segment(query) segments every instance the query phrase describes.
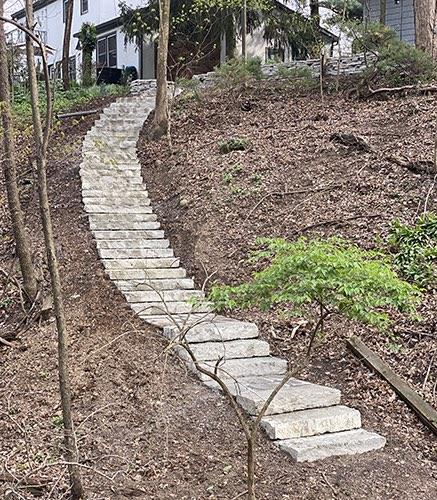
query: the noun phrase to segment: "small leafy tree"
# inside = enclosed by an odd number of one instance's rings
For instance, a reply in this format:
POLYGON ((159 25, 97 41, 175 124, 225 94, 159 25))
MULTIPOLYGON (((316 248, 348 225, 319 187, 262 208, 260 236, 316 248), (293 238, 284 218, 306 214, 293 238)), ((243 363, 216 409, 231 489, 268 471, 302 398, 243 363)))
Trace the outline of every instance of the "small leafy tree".
POLYGON ((80 31, 78 37, 81 45, 82 51, 82 82, 83 86, 88 87, 93 84, 92 71, 92 54, 96 47, 97 41, 97 31, 95 25, 88 23, 83 23, 80 31))
POLYGON ((262 271, 255 273, 251 282, 235 286, 216 286, 212 288, 209 297, 219 310, 224 309, 247 308, 255 306, 265 310, 274 307, 278 307, 293 315, 310 315, 316 307, 318 319, 312 332, 309 349, 312 345, 316 335, 323 327, 324 322, 335 313, 350 319, 382 329, 389 325, 389 309, 413 314, 420 295, 419 290, 414 286, 400 279, 392 269, 388 260, 373 252, 363 250, 341 239, 335 238, 324 240, 309 240, 302 238, 293 243, 282 239, 264 239, 258 240, 264 247, 253 254, 250 260, 254 263, 269 263, 262 271))
POLYGON ((371 70, 375 76, 372 79, 382 85, 400 86, 403 85, 413 85, 432 81, 436 76, 436 66, 431 56, 423 51, 401 41, 395 41, 380 50, 378 57, 375 62, 371 65, 371 70))
POLYGON ((437 215, 433 213, 429 213, 420 217, 415 225, 411 226, 402 223, 398 220, 394 222, 390 230, 388 242, 394 257, 394 265, 405 278, 417 284, 422 287, 427 287, 434 288, 437 284, 437 215))
MULTIPOLYGON (((386 327, 389 322, 388 308, 413 314, 420 295, 417 288, 399 279, 386 260, 376 253, 362 250, 342 239, 310 240, 302 238, 293 243, 282 239, 260 239, 262 248, 252 254, 251 263, 266 265, 263 270, 255 273, 251 282, 235 286, 214 286, 208 297, 217 310, 256 307, 263 309, 278 307, 293 315, 310 315, 316 307, 318 312, 306 355, 303 360, 297 360, 295 370, 290 370, 269 397, 254 423, 245 422, 224 383, 212 372, 204 373, 219 383, 236 411, 247 439, 248 455, 248 498, 255 499, 255 441, 259 424, 267 408, 281 389, 306 363, 310 357, 315 337, 323 329, 324 321, 334 314, 340 314, 348 318, 381 328, 386 327)), ((197 369, 202 371, 190 349, 185 345, 197 369)))

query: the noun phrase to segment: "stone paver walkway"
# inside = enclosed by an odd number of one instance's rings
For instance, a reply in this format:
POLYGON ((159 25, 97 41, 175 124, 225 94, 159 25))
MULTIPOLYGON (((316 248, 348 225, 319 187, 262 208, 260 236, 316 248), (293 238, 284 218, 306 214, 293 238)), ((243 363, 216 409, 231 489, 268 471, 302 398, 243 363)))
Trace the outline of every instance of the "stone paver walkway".
MULTIPOLYGON (((208 367, 214 367, 221 358, 219 371, 242 407, 251 415, 256 415, 271 392, 286 372, 288 363, 283 359, 271 356, 268 342, 259 339, 258 327, 254 324, 211 314, 207 304, 193 306, 190 299, 203 297, 174 254, 153 210, 141 173, 141 167, 136 154, 136 145, 141 128, 154 106, 154 91, 150 90, 138 96, 119 99, 105 110, 84 141, 81 169, 83 201, 101 261, 111 280, 123 294, 133 310, 146 322, 161 329, 169 339, 180 335, 181 328, 191 327, 186 338, 198 360, 208 367)), ((310 461, 337 455, 355 454, 378 449, 384 446, 386 440, 377 434, 361 429, 361 419, 359 411, 340 405, 341 394, 339 390, 293 379, 278 394, 262 421, 262 426, 273 442, 297 461, 310 461)), ((179 346, 178 353, 194 369, 185 351, 179 346)), ((214 386, 213 382, 198 374, 207 385, 214 386)))

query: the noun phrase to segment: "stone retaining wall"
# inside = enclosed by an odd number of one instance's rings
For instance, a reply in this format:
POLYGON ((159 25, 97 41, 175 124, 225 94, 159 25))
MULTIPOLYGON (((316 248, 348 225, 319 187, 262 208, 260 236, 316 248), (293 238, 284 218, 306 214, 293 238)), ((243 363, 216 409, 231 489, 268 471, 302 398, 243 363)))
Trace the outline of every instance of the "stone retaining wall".
MULTIPOLYGON (((342 75, 358 75, 365 71, 369 64, 374 58, 374 56, 361 54, 352 56, 344 56, 340 58, 340 65, 338 58, 329 58, 325 64, 324 74, 328 76, 335 76, 339 73, 342 75)), ((300 60, 282 64, 281 66, 290 69, 309 68, 313 76, 317 79, 320 75, 320 59, 310 59, 306 60, 300 60)), ((136 80, 131 83, 131 94, 136 95, 142 92, 148 91, 156 87, 156 80, 136 80)), ((265 77, 269 78, 273 78, 277 77, 279 64, 263 64, 262 71, 265 77)), ((194 75, 194 79, 198 80, 204 85, 208 85, 213 84, 215 77, 215 72, 210 72, 205 74, 194 75)))

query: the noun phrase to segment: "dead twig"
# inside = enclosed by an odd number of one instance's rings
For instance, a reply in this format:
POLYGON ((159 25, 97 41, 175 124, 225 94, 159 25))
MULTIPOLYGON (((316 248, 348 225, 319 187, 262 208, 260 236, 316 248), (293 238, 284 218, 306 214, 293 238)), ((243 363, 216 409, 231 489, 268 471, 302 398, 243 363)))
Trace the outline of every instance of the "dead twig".
POLYGON ((6 340, 1 337, 0 338, 0 344, 2 344, 8 347, 14 348, 17 346, 15 346, 10 342, 6 340))
POLYGON ((248 222, 247 221, 260 205, 267 199, 274 196, 281 197, 300 194, 314 193, 326 191, 334 189, 340 186, 340 184, 335 184, 331 185, 312 188, 311 185, 305 188, 289 191, 273 191, 268 193, 259 200, 254 207, 250 210, 248 214, 242 223, 248 222))
POLYGON ((294 231, 294 233, 302 233, 319 227, 337 225, 356 220, 361 219, 367 219, 378 218, 382 217, 382 214, 363 214, 361 215, 357 215, 342 219, 335 219, 324 221, 319 222, 294 231))

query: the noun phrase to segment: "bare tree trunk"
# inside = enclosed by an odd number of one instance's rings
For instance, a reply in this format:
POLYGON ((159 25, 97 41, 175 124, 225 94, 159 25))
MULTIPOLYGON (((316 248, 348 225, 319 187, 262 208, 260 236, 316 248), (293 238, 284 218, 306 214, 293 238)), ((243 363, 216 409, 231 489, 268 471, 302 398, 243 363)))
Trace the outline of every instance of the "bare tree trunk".
POLYGON ((65 22, 63 45, 62 70, 63 86, 64 90, 68 90, 70 87, 69 62, 70 54, 70 46, 72 27, 74 0, 69 0, 67 4, 66 3, 65 22))
POLYGON ((318 0, 310 0, 310 13, 311 17, 315 18, 319 18, 320 17, 319 10, 319 4, 318 0))
POLYGON ((380 24, 386 25, 387 9, 387 4, 386 0, 380 0, 380 24))
POLYGON ((256 436, 251 436, 251 438, 247 440, 247 484, 248 500, 256 500, 255 491, 256 486, 255 479, 255 456, 256 436))
MULTIPOLYGON (((3 166, 9 207, 17 254, 23 280, 23 286, 29 300, 35 300, 37 293, 37 281, 31 255, 29 242, 24 223, 24 218, 21 206, 17 181, 15 155, 15 145, 11 113, 7 53, 4 22, 0 22, 0 109, 3 131, 3 145, 4 149, 3 166)), ((0 0, 0 15, 3 16, 4 12, 4 0, 0 0)))
POLYGON ((435 61, 437 58, 436 36, 435 32, 436 26, 437 6, 435 0, 414 0, 415 20, 415 24, 416 46, 420 49, 426 52, 432 56, 435 61))
MULTIPOLYGON (((46 130, 43 130, 39 108, 39 100, 36 70, 34 62, 34 49, 32 40, 27 36, 26 41, 27 62, 31 99, 34 137, 37 153, 38 190, 48 264, 50 275, 53 300, 58 336, 58 364, 64 431, 65 455, 68 464, 71 488, 71 499, 76 500, 84 498, 84 491, 82 486, 78 463, 78 453, 71 411, 71 393, 68 369, 68 337, 64 312, 61 283, 55 245, 50 209, 47 185, 46 164, 48 141, 51 127, 52 101, 47 62, 44 54, 43 61, 47 100, 46 130)), ((26 8, 28 29, 32 30, 34 24, 32 0, 26 0, 26 8)))
POLYGON ((151 133, 152 138, 157 139, 169 133, 169 113, 168 100, 167 77, 167 67, 170 23, 170 0, 160 0, 160 20, 158 48, 157 77, 156 81, 157 85, 155 112, 151 133))
POLYGON ((242 19, 242 57, 243 61, 246 61, 247 57, 247 0, 243 0, 242 19))

